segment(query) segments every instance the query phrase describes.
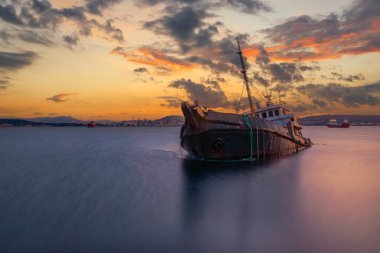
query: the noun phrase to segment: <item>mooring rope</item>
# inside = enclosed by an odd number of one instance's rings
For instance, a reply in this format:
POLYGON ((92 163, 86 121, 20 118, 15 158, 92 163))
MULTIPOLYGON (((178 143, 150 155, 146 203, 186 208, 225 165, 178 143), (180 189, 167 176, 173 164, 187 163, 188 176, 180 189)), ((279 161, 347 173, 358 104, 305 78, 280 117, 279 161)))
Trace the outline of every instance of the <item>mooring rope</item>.
MULTIPOLYGON (((263 125, 262 125, 260 120, 258 118, 258 121, 260 125, 262 132, 262 139, 263 155, 264 159, 266 158, 265 147, 265 140, 264 136, 266 133, 266 128, 263 128, 263 125)), ((259 141, 258 142, 259 144, 259 141)))
POLYGON ((253 158, 253 132, 251 124, 250 125, 248 118, 249 120, 248 115, 243 115, 246 125, 249 127, 250 131, 250 158, 248 159, 252 160, 253 158))

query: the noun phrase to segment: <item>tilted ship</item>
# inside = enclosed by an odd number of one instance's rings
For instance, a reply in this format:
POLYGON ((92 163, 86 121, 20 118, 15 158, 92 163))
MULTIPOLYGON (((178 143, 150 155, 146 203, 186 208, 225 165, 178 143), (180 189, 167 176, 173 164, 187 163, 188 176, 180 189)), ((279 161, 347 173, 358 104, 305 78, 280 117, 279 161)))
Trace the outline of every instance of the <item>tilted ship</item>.
POLYGON ((190 156, 200 159, 211 160, 256 160, 267 157, 284 155, 299 151, 312 145, 311 139, 303 137, 301 130, 302 126, 299 124, 297 116, 292 114, 281 101, 278 103, 273 103, 270 96, 266 96, 267 100, 263 108, 258 104, 254 107, 242 51, 240 45, 239 40, 237 38, 238 49, 237 53, 240 57, 242 69, 241 70, 248 97, 251 112, 247 114, 229 113, 218 112, 206 107, 199 106, 197 102, 190 104, 187 102, 182 102, 181 107, 185 120, 180 132, 181 146, 187 151, 190 156))

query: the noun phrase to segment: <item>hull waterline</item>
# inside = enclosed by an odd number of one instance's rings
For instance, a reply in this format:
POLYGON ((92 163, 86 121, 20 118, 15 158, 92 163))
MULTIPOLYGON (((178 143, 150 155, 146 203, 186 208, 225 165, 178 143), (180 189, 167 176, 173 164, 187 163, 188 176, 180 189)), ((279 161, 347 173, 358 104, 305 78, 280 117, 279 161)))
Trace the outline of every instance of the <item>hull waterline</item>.
POLYGON ((312 145, 310 140, 299 136, 295 136, 285 129, 265 120, 251 117, 246 115, 228 114, 213 112, 202 117, 199 112, 187 104, 182 104, 182 110, 185 116, 185 123, 181 130, 181 146, 188 152, 190 156, 201 159, 214 160, 230 160, 257 159, 290 154, 304 149, 312 145))

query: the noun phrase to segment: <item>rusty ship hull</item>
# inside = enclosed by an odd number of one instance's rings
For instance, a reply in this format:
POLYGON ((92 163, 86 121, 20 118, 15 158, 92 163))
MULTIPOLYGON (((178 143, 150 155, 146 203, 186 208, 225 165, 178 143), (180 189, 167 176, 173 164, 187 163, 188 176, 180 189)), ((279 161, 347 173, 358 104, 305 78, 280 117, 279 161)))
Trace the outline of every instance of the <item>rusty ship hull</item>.
POLYGON ((181 108, 185 117, 185 122, 181 130, 181 145, 188 153, 192 157, 210 160, 242 160, 247 159, 256 160, 262 158, 285 155, 299 151, 311 146, 310 139, 299 136, 295 136, 292 131, 269 121, 249 115, 233 114, 210 111, 204 112, 198 107, 187 103, 183 103, 181 108))

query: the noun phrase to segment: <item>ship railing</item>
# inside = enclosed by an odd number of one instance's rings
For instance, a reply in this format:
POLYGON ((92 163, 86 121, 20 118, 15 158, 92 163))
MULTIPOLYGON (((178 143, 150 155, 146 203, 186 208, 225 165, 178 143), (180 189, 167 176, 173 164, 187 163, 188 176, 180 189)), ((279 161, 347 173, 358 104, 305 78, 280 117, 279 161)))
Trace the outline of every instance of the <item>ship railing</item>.
POLYGON ((249 117, 250 123, 253 129, 254 128, 256 130, 262 130, 267 131, 280 133, 281 135, 288 136, 288 131, 283 127, 276 124, 259 118, 253 117, 249 117))
POLYGON ((266 107, 272 105, 278 105, 286 107, 284 106, 286 106, 286 102, 282 101, 284 100, 278 99, 271 99, 270 101, 264 100, 260 100, 256 101, 256 108, 258 109, 266 107))

